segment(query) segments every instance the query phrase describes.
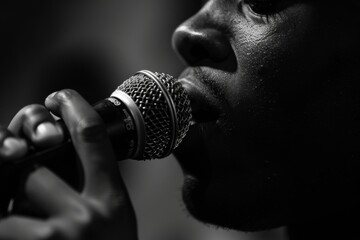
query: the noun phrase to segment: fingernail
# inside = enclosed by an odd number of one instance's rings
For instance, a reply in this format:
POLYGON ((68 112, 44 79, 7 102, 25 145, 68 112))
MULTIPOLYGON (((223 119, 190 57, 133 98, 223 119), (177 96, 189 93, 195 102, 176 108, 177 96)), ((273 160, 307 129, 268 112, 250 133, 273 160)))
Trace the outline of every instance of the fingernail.
POLYGON ((51 98, 55 96, 57 92, 58 91, 54 92, 47 96, 49 97, 46 98, 51 98))
POLYGON ((63 133, 61 129, 61 128, 50 122, 45 122, 38 125, 35 132, 35 139, 34 139, 39 145, 43 145, 45 146, 61 142, 63 139, 63 133))
POLYGON ((27 143, 22 139, 18 139, 13 137, 9 137, 4 140, 2 145, 0 148, 0 154, 6 158, 7 158, 11 159, 18 158, 25 155, 27 151, 27 143))

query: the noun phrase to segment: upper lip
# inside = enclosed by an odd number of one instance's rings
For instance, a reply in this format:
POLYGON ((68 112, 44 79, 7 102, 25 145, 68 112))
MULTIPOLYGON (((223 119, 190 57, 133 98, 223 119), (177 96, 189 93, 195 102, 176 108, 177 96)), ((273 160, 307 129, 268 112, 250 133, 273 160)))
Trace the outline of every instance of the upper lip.
POLYGON ((200 68, 186 68, 179 77, 179 81, 183 86, 189 97, 191 106, 193 119, 192 120, 196 123, 214 121, 218 118, 220 111, 220 107, 219 100, 216 95, 207 82, 209 81, 203 72, 200 68))

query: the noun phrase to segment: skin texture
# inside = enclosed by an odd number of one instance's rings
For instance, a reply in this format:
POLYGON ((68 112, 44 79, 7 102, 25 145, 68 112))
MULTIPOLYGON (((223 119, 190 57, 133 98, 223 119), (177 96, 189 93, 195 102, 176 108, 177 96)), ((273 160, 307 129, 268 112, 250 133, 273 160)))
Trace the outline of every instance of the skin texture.
POLYGON ((278 1, 285 6, 275 14, 265 17, 254 14, 251 8, 253 1, 228 1, 214 0, 207 2, 199 12, 180 26, 174 33, 173 42, 178 53, 189 66, 180 77, 191 96, 196 122, 185 142, 175 153, 185 173, 184 199, 190 212, 199 220, 220 226, 248 231, 265 229, 283 225, 337 218, 349 219, 349 212, 357 212, 353 205, 356 201, 358 180, 355 173, 359 166, 356 160, 359 154, 358 138, 359 102, 356 70, 358 49, 354 29, 356 19, 351 18, 351 12, 344 13, 336 6, 322 2, 288 1, 278 1))
MULTIPOLYGON (((187 207, 191 214, 202 221, 226 228, 249 231, 266 229, 289 224, 291 239, 312 239, 306 234, 308 229, 329 230, 333 238, 342 239, 337 234, 342 232, 350 236, 351 227, 350 220, 359 213, 358 200, 359 116, 358 49, 356 8, 350 3, 347 11, 340 11, 337 5, 321 1, 278 1, 283 5, 266 17, 254 13, 254 1, 211 0, 206 2, 202 9, 178 28, 174 33, 173 44, 180 57, 190 66, 180 75, 180 80, 190 94, 195 122, 184 142, 175 153, 185 173, 184 198, 187 207)), ((41 106, 33 105, 20 112, 11 123, 8 129, 2 128, 0 132, 0 158, 1 162, 10 161, 26 154, 28 147, 23 140, 34 146, 54 145, 62 137, 61 132, 54 134, 54 130, 42 132, 37 128, 44 122, 55 124, 50 129, 57 129, 56 125, 50 116, 48 110, 63 118, 69 129, 85 171, 84 188, 78 193, 44 167, 36 168, 25 181, 24 190, 30 203, 36 206, 45 217, 40 219, 30 216, 11 216, 0 220, 0 239, 136 239, 136 226, 135 217, 120 175, 116 170, 115 161, 101 121, 88 103, 73 90, 64 90, 49 96, 45 103, 47 109, 41 106), (17 139, 18 143, 6 141, 10 137, 17 139), (36 136, 38 131, 44 135, 36 136)), ((322 232, 320 239, 331 239, 322 232)))

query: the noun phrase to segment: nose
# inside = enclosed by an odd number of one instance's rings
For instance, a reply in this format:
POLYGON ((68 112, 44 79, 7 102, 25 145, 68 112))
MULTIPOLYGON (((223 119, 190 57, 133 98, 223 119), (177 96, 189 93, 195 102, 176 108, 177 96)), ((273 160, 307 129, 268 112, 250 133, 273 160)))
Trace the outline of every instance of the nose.
POLYGON ((208 27, 195 27, 192 22, 186 22, 178 27, 174 32, 172 40, 173 46, 178 55, 182 58, 185 63, 191 66, 207 66, 232 72, 236 70, 236 58, 230 43, 227 38, 225 33, 217 29, 210 26, 208 27))

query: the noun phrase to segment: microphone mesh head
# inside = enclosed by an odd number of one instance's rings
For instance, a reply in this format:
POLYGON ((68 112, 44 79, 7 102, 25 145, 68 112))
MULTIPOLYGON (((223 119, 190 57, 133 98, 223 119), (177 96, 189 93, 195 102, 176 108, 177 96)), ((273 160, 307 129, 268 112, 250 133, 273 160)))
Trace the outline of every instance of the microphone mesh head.
POLYGON ((152 72, 165 88, 162 89, 151 77, 141 72, 131 77, 118 87, 118 90, 122 91, 131 97, 139 109, 144 120, 145 130, 145 143, 144 156, 136 158, 145 159, 152 159, 165 157, 171 153, 171 151, 179 145, 185 136, 190 126, 191 114, 190 102, 186 93, 181 84, 170 75, 162 73, 152 72), (172 111, 166 99, 166 95, 170 95, 175 107, 176 117, 174 123, 171 117, 172 111), (171 133, 175 128, 175 136, 171 133))

